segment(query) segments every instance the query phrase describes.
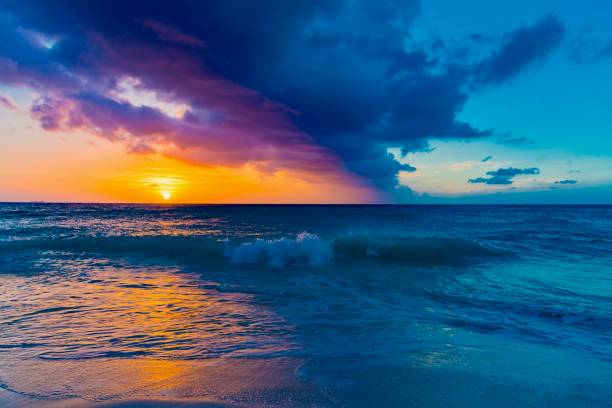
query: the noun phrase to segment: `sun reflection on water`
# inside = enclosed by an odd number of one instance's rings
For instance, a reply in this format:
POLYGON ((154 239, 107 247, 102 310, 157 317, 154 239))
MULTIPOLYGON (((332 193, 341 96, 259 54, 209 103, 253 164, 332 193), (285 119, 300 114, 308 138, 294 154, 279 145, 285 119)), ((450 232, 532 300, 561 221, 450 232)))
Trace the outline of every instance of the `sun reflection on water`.
POLYGON ((239 356, 268 356, 293 347, 287 337, 290 331, 282 319, 269 310, 253 305, 251 295, 219 291, 219 285, 178 270, 128 267, 103 259, 62 261, 62 273, 28 277, 20 276, 5 277, 0 302, 1 358, 0 365, 0 381, 13 390, 46 390, 51 393, 62 393, 56 389, 79 389, 79 395, 95 399, 126 391, 120 387, 166 388, 173 385, 172 379, 194 369, 193 361, 211 361, 239 356), (89 372, 86 383, 82 384, 78 373, 89 372))
MULTIPOLYGON (((5 283, 1 302, 0 324, 3 333, 2 346, 21 344, 26 337, 29 343, 39 345, 30 349, 37 357, 49 359, 70 359, 123 356, 147 356, 177 358, 213 357, 245 352, 262 353, 279 350, 288 346, 281 336, 286 332, 282 320, 271 312, 251 305, 251 297, 237 293, 220 293, 216 283, 202 281, 193 275, 146 269, 126 269, 106 267, 86 274, 75 271, 75 279, 66 280, 66 274, 56 277, 44 277, 29 279, 15 278, 12 285, 5 283), (28 285, 32 288, 25 297, 22 285, 28 285)), ((65 263, 63 267, 69 271, 69 264, 65 263)))

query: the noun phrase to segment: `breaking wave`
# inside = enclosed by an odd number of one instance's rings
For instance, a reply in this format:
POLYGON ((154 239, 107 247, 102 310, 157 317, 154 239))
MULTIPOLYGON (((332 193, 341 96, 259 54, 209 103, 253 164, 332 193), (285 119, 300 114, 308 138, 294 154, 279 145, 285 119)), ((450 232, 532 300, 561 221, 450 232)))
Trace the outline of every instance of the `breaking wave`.
POLYGON ((396 236, 343 236, 332 239, 322 239, 319 235, 303 232, 294 237, 284 237, 272 239, 258 239, 242 242, 234 242, 195 236, 187 237, 157 236, 136 237, 132 236, 83 237, 75 238, 52 238, 4 241, 0 242, 0 253, 12 253, 20 251, 54 251, 74 253, 99 253, 120 255, 133 254, 142 254, 147 256, 203 260, 229 261, 236 264, 264 264, 277 267, 289 265, 317 267, 332 263, 371 262, 395 264, 458 264, 472 259, 497 255, 497 251, 486 247, 481 244, 462 239, 441 237, 420 238, 396 236))
POLYGON ((333 252, 332 247, 329 242, 323 240, 315 234, 304 232, 297 235, 295 239, 284 238, 269 240, 258 239, 254 241, 243 243, 236 247, 225 252, 233 263, 264 263, 275 266, 283 266, 288 264, 297 265, 320 266, 329 263, 333 257, 333 252))

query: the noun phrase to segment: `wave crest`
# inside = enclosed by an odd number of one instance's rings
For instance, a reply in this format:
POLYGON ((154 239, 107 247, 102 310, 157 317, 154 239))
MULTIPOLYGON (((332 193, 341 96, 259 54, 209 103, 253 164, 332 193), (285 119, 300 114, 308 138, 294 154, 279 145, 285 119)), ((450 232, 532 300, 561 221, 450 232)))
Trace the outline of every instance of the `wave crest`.
POLYGON ((420 238, 404 237, 381 237, 365 236, 363 237, 345 237, 336 239, 334 243, 334 251, 337 258, 350 261, 369 260, 374 260, 385 263, 410 264, 454 264, 466 261, 470 258, 474 258, 486 256, 492 256, 497 253, 478 243, 463 239, 439 237, 420 238))
POLYGON ((149 256, 188 259, 196 261, 228 261, 238 264, 265 264, 278 267, 289 265, 302 266, 322 266, 332 262, 341 263, 368 262, 398 264, 439 264, 452 265, 464 263, 468 260, 497 255, 497 252, 478 243, 462 239, 452 238, 425 238, 398 236, 341 236, 334 239, 326 240, 313 233, 303 232, 292 238, 262 239, 234 244, 227 240, 217 240, 201 236, 183 237, 162 236, 146 237, 122 236, 36 239, 7 241, 0 242, 0 253, 13 253, 17 251, 55 251, 76 253, 145 254, 149 256))
POLYGON ((232 249, 226 251, 226 255, 235 263, 266 263, 274 266, 295 265, 320 266, 329 263, 333 256, 333 251, 330 243, 321 239, 318 235, 302 232, 293 239, 284 238, 269 240, 258 239, 254 241, 243 243, 232 249))

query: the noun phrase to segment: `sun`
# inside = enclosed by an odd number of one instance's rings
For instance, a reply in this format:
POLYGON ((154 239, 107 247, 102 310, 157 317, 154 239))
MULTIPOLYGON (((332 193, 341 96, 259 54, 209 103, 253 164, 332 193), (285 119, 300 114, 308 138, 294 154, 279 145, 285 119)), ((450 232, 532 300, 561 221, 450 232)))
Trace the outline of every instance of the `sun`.
POLYGON ((181 175, 166 175, 162 176, 158 175, 151 175, 143 178, 138 182, 146 189, 149 200, 155 202, 160 201, 165 202, 170 201, 175 202, 178 197, 180 202, 180 197, 177 196, 181 191, 182 187, 187 183, 181 175), (162 197, 156 199, 153 197, 161 197, 162 197))

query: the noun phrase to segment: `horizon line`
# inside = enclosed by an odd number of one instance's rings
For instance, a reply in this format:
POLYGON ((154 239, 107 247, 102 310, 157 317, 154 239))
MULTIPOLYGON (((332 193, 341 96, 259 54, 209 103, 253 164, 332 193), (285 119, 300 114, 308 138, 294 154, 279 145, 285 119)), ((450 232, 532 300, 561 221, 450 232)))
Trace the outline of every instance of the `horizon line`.
POLYGON ((180 203, 158 202, 111 202, 49 201, 36 200, 26 201, 0 201, 0 205, 11 204, 39 204, 43 205, 47 204, 54 205, 131 205, 154 206, 612 206, 612 202, 592 203, 548 203, 544 202, 528 203, 455 203, 451 202, 445 203, 340 203, 254 203, 180 203))

